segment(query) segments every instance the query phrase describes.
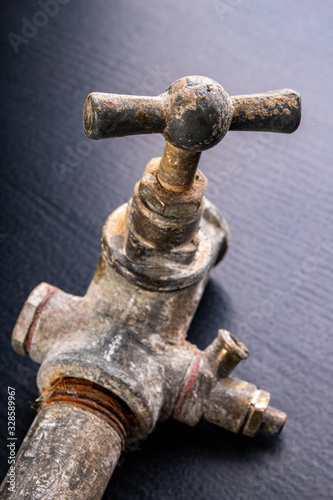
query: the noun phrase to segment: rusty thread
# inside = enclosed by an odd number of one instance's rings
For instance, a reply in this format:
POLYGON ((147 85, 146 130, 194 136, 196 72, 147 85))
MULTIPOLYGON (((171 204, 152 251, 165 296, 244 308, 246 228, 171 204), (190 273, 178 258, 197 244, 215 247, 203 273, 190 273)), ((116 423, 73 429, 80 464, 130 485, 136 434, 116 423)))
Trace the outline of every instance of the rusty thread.
POLYGON ((131 428, 136 426, 137 422, 135 417, 128 406, 117 396, 110 391, 99 385, 90 381, 82 379, 67 377, 63 377, 55 380, 49 388, 42 390, 42 395, 36 400, 39 404, 39 411, 49 404, 60 403, 67 403, 72 404, 93 412, 105 419, 118 434, 121 439, 123 449, 125 446, 125 439, 131 428))

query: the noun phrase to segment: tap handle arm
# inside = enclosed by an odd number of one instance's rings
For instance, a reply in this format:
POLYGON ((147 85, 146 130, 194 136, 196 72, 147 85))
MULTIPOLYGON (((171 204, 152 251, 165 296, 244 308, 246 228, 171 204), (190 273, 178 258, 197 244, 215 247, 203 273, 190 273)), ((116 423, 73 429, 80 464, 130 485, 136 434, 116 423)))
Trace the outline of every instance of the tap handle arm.
POLYGON ((301 99, 299 94, 293 90, 289 89, 282 89, 255 94, 234 96, 231 98, 233 107, 233 112, 230 130, 251 131, 265 131, 285 133, 292 133, 298 128, 301 117, 301 99))
POLYGON ((220 142, 228 130, 268 131, 290 133, 298 127, 301 114, 301 103, 299 93, 289 89, 276 90, 260 94, 243 95, 230 97, 226 91, 215 81, 205 77, 194 76, 182 78, 175 82, 162 94, 156 97, 145 97, 113 94, 91 93, 86 99, 83 112, 85 133, 89 138, 98 139, 148 133, 160 133, 175 147, 194 152, 200 152, 210 148, 220 142))

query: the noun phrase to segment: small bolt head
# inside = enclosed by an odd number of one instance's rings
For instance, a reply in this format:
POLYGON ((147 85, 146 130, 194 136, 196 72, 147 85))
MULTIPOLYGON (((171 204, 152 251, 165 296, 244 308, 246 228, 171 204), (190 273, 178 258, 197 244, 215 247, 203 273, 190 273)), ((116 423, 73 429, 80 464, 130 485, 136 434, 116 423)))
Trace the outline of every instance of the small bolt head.
POLYGON ((30 329, 35 317, 38 307, 52 286, 46 283, 41 283, 30 293, 19 315, 14 328, 12 336, 12 346, 15 351, 23 356, 27 356, 26 344, 30 329))

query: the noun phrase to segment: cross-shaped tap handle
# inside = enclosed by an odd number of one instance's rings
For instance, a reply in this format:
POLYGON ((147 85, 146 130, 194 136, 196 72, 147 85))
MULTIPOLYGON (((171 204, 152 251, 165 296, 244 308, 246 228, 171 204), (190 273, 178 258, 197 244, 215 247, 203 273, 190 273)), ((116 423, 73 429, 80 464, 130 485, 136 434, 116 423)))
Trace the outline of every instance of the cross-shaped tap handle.
MULTIPOLYGON (((174 148, 180 149, 184 153, 176 152, 187 160, 186 172, 191 174, 185 180, 180 178, 180 186, 184 188, 191 184, 199 158, 200 152, 209 149, 221 141, 229 129, 234 130, 265 131, 290 133, 296 130, 300 122, 301 110, 301 102, 299 93, 289 89, 276 90, 260 94, 243 95, 230 97, 220 84, 206 77, 198 76, 188 76, 180 79, 170 85, 164 93, 156 97, 145 97, 99 93, 91 93, 86 99, 84 106, 84 131, 89 138, 98 139, 148 133, 161 133, 173 147, 169 147, 169 156, 175 156, 174 148), (192 171, 188 164, 196 164, 192 171)), ((168 187, 178 184, 169 171, 164 178, 162 173, 159 178, 168 187)))

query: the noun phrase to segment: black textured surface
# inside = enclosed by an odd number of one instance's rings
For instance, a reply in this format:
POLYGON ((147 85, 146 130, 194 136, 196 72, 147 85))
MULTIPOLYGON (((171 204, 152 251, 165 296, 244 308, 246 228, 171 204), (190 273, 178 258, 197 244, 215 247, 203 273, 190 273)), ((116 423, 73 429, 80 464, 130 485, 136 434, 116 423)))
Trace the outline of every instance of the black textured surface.
POLYGON ((254 439, 236 436, 204 423, 193 429, 173 422, 164 423, 136 450, 126 452, 103 498, 140 500, 159 499, 329 499, 332 494, 332 302, 333 298, 332 163, 332 37, 333 7, 329 1, 247 2, 226 0, 206 1, 69 1, 59 7, 59 12, 15 49, 6 35, 11 32, 22 36, 23 17, 43 25, 38 1, 12 0, 1 5, 3 67, 1 75, 2 156, 1 179, 1 384, 0 388, 1 478, 6 473, 7 385, 16 388, 18 445, 22 440, 35 414, 29 403, 37 397, 35 381, 37 366, 11 351, 10 336, 16 318, 29 292, 43 280, 72 293, 83 294, 92 277, 99 253, 99 234, 108 214, 131 196, 133 187, 151 157, 161 155, 164 140, 158 136, 132 137, 93 142, 83 137, 81 111, 85 96, 92 91, 157 95, 179 77, 197 73, 215 79, 232 95, 289 87, 302 93, 304 115, 299 130, 291 135, 230 132, 218 146, 202 155, 201 168, 209 179, 208 195, 229 221, 233 241, 227 256, 214 272, 190 330, 190 339, 203 348, 215 337, 217 328, 224 327, 237 335, 251 350, 251 357, 237 368, 236 375, 272 392, 272 404, 288 413, 286 428, 277 440, 262 435, 254 439))

